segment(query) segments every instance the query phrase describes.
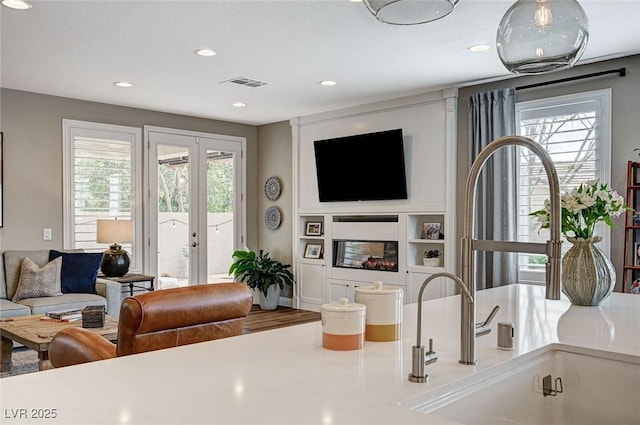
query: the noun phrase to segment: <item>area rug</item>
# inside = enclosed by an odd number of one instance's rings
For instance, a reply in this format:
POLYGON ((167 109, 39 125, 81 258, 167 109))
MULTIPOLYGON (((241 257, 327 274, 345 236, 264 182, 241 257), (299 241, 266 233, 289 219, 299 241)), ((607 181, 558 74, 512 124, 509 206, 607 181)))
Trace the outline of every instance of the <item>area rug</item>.
POLYGON ((0 373, 0 378, 3 378, 27 373, 38 372, 38 356, 36 351, 23 347, 14 348, 12 355, 13 366, 10 371, 0 373))

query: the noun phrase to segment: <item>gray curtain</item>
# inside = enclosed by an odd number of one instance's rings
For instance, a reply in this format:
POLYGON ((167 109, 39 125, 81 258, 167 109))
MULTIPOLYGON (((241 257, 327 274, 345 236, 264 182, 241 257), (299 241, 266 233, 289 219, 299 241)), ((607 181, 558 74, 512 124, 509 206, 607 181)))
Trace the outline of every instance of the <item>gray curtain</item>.
MULTIPOLYGON (((475 216, 475 239, 517 241, 517 195, 518 191, 517 172, 517 151, 515 147, 507 147, 495 152, 487 162, 479 177, 476 195, 475 216)), ((515 89, 504 89, 474 94, 469 98, 469 130, 470 166, 483 148, 495 139, 503 136, 516 134, 515 121, 515 89)), ((517 254, 509 253, 476 251, 476 289, 485 289, 517 282, 517 254)))

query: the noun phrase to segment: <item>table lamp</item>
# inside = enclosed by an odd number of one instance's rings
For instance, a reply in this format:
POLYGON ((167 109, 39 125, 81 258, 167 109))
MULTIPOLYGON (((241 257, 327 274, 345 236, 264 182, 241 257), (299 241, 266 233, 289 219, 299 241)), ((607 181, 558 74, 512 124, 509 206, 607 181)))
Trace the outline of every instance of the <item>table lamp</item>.
POLYGON ((133 234, 132 229, 132 220, 119 220, 97 220, 97 243, 108 243, 112 244, 104 253, 100 268, 105 277, 121 277, 128 273, 130 263, 130 259, 126 250, 122 249, 120 244, 127 243, 131 243, 133 234))

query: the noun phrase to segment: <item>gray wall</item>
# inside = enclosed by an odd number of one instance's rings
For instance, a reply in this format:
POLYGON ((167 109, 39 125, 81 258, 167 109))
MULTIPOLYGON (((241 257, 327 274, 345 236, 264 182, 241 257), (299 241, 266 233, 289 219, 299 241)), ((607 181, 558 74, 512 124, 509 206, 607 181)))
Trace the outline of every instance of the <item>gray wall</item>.
POLYGON ((59 249, 63 247, 62 228, 63 224, 62 171, 62 118, 138 127, 149 125, 245 137, 247 141, 247 246, 253 249, 258 248, 258 195, 262 193, 257 180, 258 168, 258 129, 254 126, 178 115, 58 97, 6 89, 2 89, 0 103, 4 136, 4 228, 0 229, 0 246, 2 250, 17 249, 59 249), (53 229, 53 240, 44 242, 42 234, 45 227, 53 229))
MULTIPOLYGON (((458 191, 457 206, 458 240, 461 236, 463 221, 464 191, 469 167, 468 160, 468 97, 474 93, 547 81, 625 67, 627 74, 623 79, 615 74, 602 77, 571 82, 517 92, 517 101, 523 101, 608 88, 612 88, 611 165, 611 178, 610 185, 626 198, 627 161, 639 161, 638 153, 632 150, 640 147, 640 62, 640 55, 579 66, 572 69, 541 76, 530 76, 517 78, 463 88, 459 90, 458 107, 458 140, 457 183, 458 191)), ((617 272, 617 285, 615 289, 620 290, 623 274, 624 234, 624 217, 617 220, 617 228, 612 230, 611 257, 617 272)))
MULTIPOLYGON (((286 264, 292 264, 293 259, 292 236, 294 222, 292 172, 292 137, 291 128, 288 121, 265 125, 258 127, 258 167, 257 186, 259 191, 258 196, 258 249, 269 250, 274 258, 286 264), (281 224, 279 228, 273 231, 268 229, 264 223, 264 213, 271 205, 279 208, 281 212, 281 224), (276 176, 281 182, 281 196, 274 201, 267 199, 264 193, 264 185, 267 179, 272 176, 276 176)), ((290 288, 283 295, 291 296, 290 288)))

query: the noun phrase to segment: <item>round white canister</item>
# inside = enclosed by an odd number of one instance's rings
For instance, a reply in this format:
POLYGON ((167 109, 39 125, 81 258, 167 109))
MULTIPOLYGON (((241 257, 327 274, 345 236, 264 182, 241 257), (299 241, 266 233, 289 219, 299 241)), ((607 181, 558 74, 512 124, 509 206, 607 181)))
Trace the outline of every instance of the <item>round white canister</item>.
POLYGON ((366 306, 362 304, 352 303, 348 303, 347 298, 342 298, 336 303, 329 303, 321 305, 322 332, 323 334, 323 347, 328 349, 345 351, 346 350, 355 350, 364 348, 364 341, 366 306))
POLYGON ((366 317, 365 340, 379 342, 400 340, 402 331, 403 293, 402 288, 388 285, 383 287, 382 282, 376 281, 372 287, 359 287, 355 288, 355 298, 356 302, 366 305, 366 317))

